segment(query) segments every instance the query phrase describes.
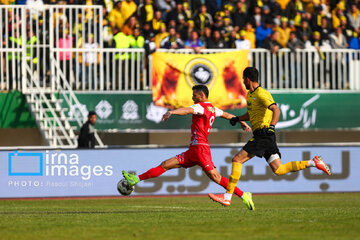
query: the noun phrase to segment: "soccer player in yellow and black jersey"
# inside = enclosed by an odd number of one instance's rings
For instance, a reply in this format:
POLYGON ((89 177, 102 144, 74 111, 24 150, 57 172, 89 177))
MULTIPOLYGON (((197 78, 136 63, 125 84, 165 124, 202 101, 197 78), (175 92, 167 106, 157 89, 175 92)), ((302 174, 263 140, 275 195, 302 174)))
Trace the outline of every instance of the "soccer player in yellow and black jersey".
MULTIPOLYGON (((329 175, 331 175, 330 169, 323 161, 320 156, 315 156, 312 160, 304 161, 294 161, 283 164, 281 162, 281 155, 276 143, 275 128, 280 116, 280 111, 271 94, 260 86, 258 80, 258 70, 253 67, 248 67, 244 70, 243 75, 244 83, 248 91, 247 96, 247 111, 244 115, 235 117, 230 120, 231 125, 235 126, 238 121, 250 121, 253 131, 253 136, 241 150, 241 151, 234 156, 232 160, 232 169, 226 193, 224 194, 209 194, 210 198, 226 206, 229 206, 231 202, 231 198, 235 187, 240 178, 243 163, 249 160, 255 156, 264 157, 274 173, 280 175, 301 170, 310 167, 315 167, 329 175)), ((252 204, 252 210, 255 209, 254 204, 252 204)))

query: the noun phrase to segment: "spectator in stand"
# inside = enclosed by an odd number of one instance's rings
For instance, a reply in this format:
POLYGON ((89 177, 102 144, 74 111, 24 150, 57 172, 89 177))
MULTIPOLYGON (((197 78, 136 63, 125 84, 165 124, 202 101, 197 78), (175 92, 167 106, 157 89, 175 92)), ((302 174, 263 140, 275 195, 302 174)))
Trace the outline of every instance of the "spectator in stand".
MULTIPOLYGON (((127 53, 117 52, 119 53, 115 53, 115 57, 114 66, 110 66, 115 68, 115 79, 114 83, 119 86, 113 86, 113 88, 121 89, 125 89, 125 80, 123 80, 129 77, 124 73, 127 71, 121 71, 120 73, 120 69, 124 69, 125 67, 125 60, 129 58, 129 54, 127 53)), ((118 29, 114 27, 113 36, 113 47, 117 48, 118 49, 130 48, 131 39, 118 29)), ((111 68, 111 72, 113 71, 111 68)))
MULTIPOLYGON (((140 35, 140 29, 138 27, 134 27, 133 32, 132 30, 133 34, 127 37, 131 38, 130 39, 130 48, 144 48, 144 44, 145 40, 143 36, 140 35)), ((135 60, 137 59, 137 55, 136 54, 134 58, 135 60)))
POLYGON ((241 29, 243 29, 247 19, 247 15, 244 11, 243 4, 243 2, 239 1, 236 4, 236 9, 234 13, 232 15, 232 21, 236 31, 238 31, 241 29))
POLYGON ((256 42, 255 30, 254 29, 250 22, 247 22, 245 25, 245 29, 244 27, 245 33, 245 39, 249 40, 251 45, 251 48, 256 48, 255 42, 256 42))
POLYGON ((251 46, 251 44, 249 40, 244 38, 246 37, 246 32, 245 30, 241 30, 240 33, 240 39, 235 41, 236 47, 236 49, 245 49, 250 50, 251 46))
POLYGON ((275 29, 280 28, 281 22, 280 21, 281 17, 279 14, 277 17, 276 15, 273 19, 273 24, 272 29, 275 29))
POLYGON ((176 6, 176 2, 173 0, 154 0, 154 5, 157 9, 161 11, 163 19, 161 20, 165 21, 167 17, 167 14, 173 10, 176 6))
POLYGON ((206 48, 210 48, 208 46, 210 39, 211 41, 212 36, 212 32, 211 28, 207 26, 207 27, 204 28, 204 30, 203 34, 200 38, 200 41, 201 39, 204 43, 206 48))
POLYGON ((288 48, 293 52, 295 52, 296 49, 304 49, 304 44, 301 40, 297 38, 296 33, 297 32, 291 32, 290 35, 289 41, 287 43, 287 48, 288 48))
POLYGON ((343 12, 343 11, 340 7, 336 7, 336 8, 332 10, 331 19, 332 17, 332 28, 335 29, 340 26, 340 17, 344 15, 343 12))
POLYGON ((280 27, 273 29, 279 33, 279 37, 278 41, 281 45, 284 49, 285 48, 289 39, 291 30, 288 26, 288 18, 286 17, 281 17, 281 23, 280 27))
POLYGON ((199 8, 199 13, 194 16, 195 27, 199 30, 200 30, 200 32, 204 30, 205 26, 212 26, 213 22, 213 19, 211 15, 207 12, 207 8, 206 5, 201 5, 200 10, 199 8))
MULTIPOLYGON (((314 48, 318 51, 320 55, 324 55, 320 52, 323 50, 327 49, 331 49, 331 47, 327 42, 322 40, 319 32, 315 31, 312 35, 312 41, 310 43, 308 42, 305 43, 305 48, 308 49, 314 48)), ((325 57, 321 56, 319 57, 323 58, 325 57)))
POLYGON ((357 4, 351 4, 350 9, 347 14, 347 18, 350 26, 353 31, 359 34, 360 32, 360 12, 356 5, 357 4))
MULTIPOLYGON (((145 41, 144 37, 140 35, 140 29, 137 27, 136 26, 133 30, 133 35, 128 36, 130 39, 130 47, 133 48, 144 48, 145 42, 145 41)), ((136 62, 139 58, 141 65, 140 67, 138 64, 135 64, 134 68, 132 73, 134 77, 134 79, 138 79, 139 74, 143 68, 143 53, 135 53, 133 54, 129 54, 129 59, 135 60, 136 62)), ((136 89, 140 89, 141 84, 136 80, 135 81, 135 86, 134 86, 136 89)), ((131 79, 131 75, 130 74, 129 79, 131 79)))
POLYGON ((104 44, 104 48, 108 48, 111 47, 113 36, 112 31, 112 27, 111 27, 109 22, 105 19, 104 18, 104 23, 102 33, 104 44))
POLYGON ((177 28, 177 24, 175 20, 170 20, 168 24, 167 25, 168 28, 172 27, 177 28))
POLYGON ((139 26, 139 24, 135 16, 131 16, 131 18, 130 16, 126 22, 126 23, 122 28, 121 30, 125 35, 130 36, 128 35, 133 35, 133 29, 138 26, 139 26))
MULTIPOLYGON (((96 52, 90 52, 85 50, 83 54, 82 61, 84 62, 85 66, 85 79, 87 87, 87 89, 94 89, 95 87, 95 81, 97 81, 98 76, 95 74, 98 74, 100 69, 99 70, 98 65, 100 61, 100 54, 96 52)), ((85 49, 96 49, 100 48, 99 42, 95 42, 93 34, 88 34, 88 37, 85 37, 84 42, 82 46, 85 49)), ((84 85, 83 88, 84 90, 84 85)))
POLYGON ((151 27, 151 24, 149 23, 145 23, 142 27, 142 34, 145 39, 149 39, 150 34, 154 32, 153 31, 151 27))
POLYGON ((139 5, 138 12, 138 14, 141 27, 142 26, 146 23, 148 23, 152 22, 154 15, 154 10, 155 12, 152 2, 152 0, 145 0, 145 1, 143 4, 139 5))
POLYGON ((226 42, 226 47, 229 48, 236 48, 236 43, 235 43, 238 39, 239 37, 236 31, 234 30, 233 30, 228 38, 228 40, 226 42))
POLYGON ((343 33, 345 36, 349 36, 349 38, 352 34, 352 30, 348 27, 349 25, 347 24, 347 20, 346 16, 341 16, 340 19, 340 23, 339 27, 341 28, 343 33), (350 34, 347 33, 349 32, 350 34))
POLYGON ((188 2, 184 2, 183 4, 183 8, 184 12, 186 15, 187 19, 191 19, 192 15, 192 11, 189 9, 189 5, 188 2))
POLYGON ((259 6, 255 6, 254 9, 254 14, 248 17, 250 22, 252 26, 255 26, 255 28, 261 26, 263 21, 261 8, 259 6))
POLYGON ((162 18, 162 14, 161 11, 157 10, 156 9, 154 17, 152 21, 152 29, 155 34, 157 34, 160 30, 161 25, 163 22, 162 18))
POLYGON ((227 17, 231 19, 232 17, 232 13, 234 10, 234 8, 232 4, 225 4, 223 7, 223 11, 224 15, 223 18, 227 17))
POLYGON ((264 40, 271 35, 273 31, 272 28, 272 21, 266 20, 261 26, 257 27, 255 31, 256 39, 256 47, 261 48, 263 45, 264 40))
POLYGON ((288 19, 294 19, 297 14, 296 5, 296 1, 294 0, 290 0, 286 6, 285 11, 284 9, 283 13, 288 19))
POLYGON ((195 52, 196 53, 200 53, 201 49, 204 49, 205 47, 203 42, 199 39, 199 35, 197 31, 193 30, 190 37, 185 43, 185 48, 189 49, 193 49, 195 52))
MULTIPOLYGON (((62 71, 65 75, 68 82, 70 82, 70 78, 72 75, 71 63, 73 58, 73 52, 68 50, 65 50, 60 52, 60 57, 59 55, 60 61, 60 66, 62 70, 62 71)), ((58 48, 62 48, 69 49, 73 47, 73 40, 74 40, 70 33, 68 28, 66 28, 64 33, 61 29, 60 34, 60 36, 58 40, 57 45, 58 48)))
POLYGON ((180 19, 186 21, 188 20, 187 16, 183 9, 183 5, 182 2, 178 1, 176 5, 176 8, 172 10, 172 11, 167 14, 167 18, 166 22, 169 23, 170 20, 175 20, 176 23, 179 23, 180 21, 180 19))
MULTIPOLYGON (((324 41, 322 41, 321 36, 319 32, 315 31, 314 33, 313 31, 312 41, 311 43, 307 42, 306 44, 305 42, 305 49, 312 50, 316 50, 318 54, 314 54, 311 60, 312 64, 314 64, 317 66, 318 72, 320 68, 319 64, 322 62, 319 60, 325 60, 325 54, 322 52, 325 50, 331 49, 331 46, 327 43, 324 41)), ((320 82, 319 81, 315 82, 313 78, 313 86, 320 86, 320 82)), ((325 83, 325 85, 320 87, 324 88, 328 88, 330 87, 329 83, 325 83)))
POLYGON ((213 36, 210 40, 207 46, 207 48, 213 49, 226 48, 226 44, 221 35, 220 31, 216 30, 212 33, 213 36))
POLYGON ((262 8, 262 22, 273 22, 273 18, 274 18, 272 13, 270 11, 270 7, 268 5, 264 5, 262 8))
POLYGON ((300 12, 304 11, 304 6, 302 2, 302 0, 295 0, 295 10, 299 12, 300 12))
POLYGON ((304 10, 308 13, 312 14, 314 13, 314 9, 315 5, 314 0, 308 1, 304 0, 306 1, 303 1, 304 5, 304 10))
POLYGON ((187 29, 187 19, 186 21, 184 17, 184 19, 180 16, 178 20, 178 22, 175 22, 175 20, 171 20, 169 23, 169 27, 176 27, 176 30, 178 34, 182 33, 183 31, 187 29), (173 22, 174 22, 176 23, 172 25, 171 26, 172 21, 173 22))
POLYGON ((205 1, 201 0, 191 0, 190 3, 190 7, 192 12, 195 14, 195 12, 199 10, 202 4, 204 4, 205 1))
POLYGON ((231 23, 231 19, 227 17, 224 17, 223 21, 224 25, 223 27, 223 31, 221 31, 221 32, 223 36, 223 37, 227 39, 228 37, 234 29, 233 25, 231 23))
POLYGON ((196 30, 195 29, 194 21, 192 20, 188 20, 187 24, 187 28, 183 29, 183 32, 180 32, 180 36, 183 41, 185 41, 191 37, 191 33, 196 30))
POLYGON ((301 26, 302 27, 298 28, 297 32, 298 38, 302 40, 304 42, 303 38, 305 35, 308 40, 311 39, 311 30, 307 21, 305 20, 301 22, 301 26))
POLYGON ((330 12, 329 11, 330 9, 327 3, 325 3, 329 0, 320 0, 320 6, 322 7, 322 11, 323 15, 324 16, 328 18, 332 17, 331 16, 330 12))
POLYGON ((296 32, 296 28, 294 20, 289 20, 289 27, 291 30, 292 31, 296 32))
POLYGON ((294 23, 296 28, 299 28, 301 25, 302 19, 301 12, 296 12, 296 16, 294 18, 294 23))
POLYGON ((301 13, 301 21, 307 21, 310 27, 310 24, 309 24, 311 20, 312 15, 309 13, 304 11, 302 12, 301 13))
POLYGON ((212 27, 212 30, 219 30, 220 32, 224 32, 224 23, 223 19, 222 14, 217 14, 219 15, 215 16, 215 21, 212 27))
POLYGON ((137 7, 136 3, 132 0, 123 0, 122 2, 121 9, 121 13, 124 19, 124 21, 127 21, 129 17, 136 13, 137 9, 137 7))
POLYGON ((277 54, 279 50, 280 49, 282 48, 281 44, 278 41, 279 37, 279 33, 277 31, 273 31, 275 32, 272 32, 271 36, 266 38, 263 45, 264 48, 270 50, 272 54, 277 54))
POLYGON ((112 27, 113 28, 117 27, 115 28, 121 29, 124 24, 125 20, 121 12, 122 0, 114 0, 115 7, 112 9, 108 16, 109 22, 112 27))
POLYGON ((319 32, 321 36, 321 39, 329 41, 329 35, 331 31, 330 24, 329 26, 329 21, 327 17, 323 17, 321 20, 321 26, 315 29, 315 30, 319 32))
POLYGON ((359 50, 360 48, 360 38, 357 36, 359 36, 358 33, 354 32, 352 37, 350 38, 349 43, 349 48, 352 49, 359 50))
POLYGON ((326 16, 323 13, 323 9, 321 5, 316 5, 314 8, 314 13, 312 15, 310 24, 311 28, 312 29, 316 29, 320 27, 321 25, 321 20, 326 16))
POLYGON ((334 33, 330 34, 330 43, 331 47, 336 49, 343 48, 347 48, 347 43, 345 35, 342 32, 342 31, 341 27, 337 27, 334 33))
POLYGON ((211 0, 205 0, 205 3, 207 7, 209 13, 213 16, 215 15, 215 13, 221 9, 222 4, 221 2, 223 1, 211 0))
POLYGON ((155 34, 151 32, 150 32, 147 39, 145 39, 145 43, 144 46, 145 50, 144 65, 145 70, 146 74, 146 79, 151 79, 151 75, 150 77, 151 72, 150 68, 151 66, 149 63, 148 59, 149 55, 153 54, 156 50, 155 38, 155 34))
POLYGON ((155 43, 157 48, 160 48, 161 47, 161 43, 163 39, 167 37, 170 34, 167 32, 167 28, 165 23, 162 23, 160 28, 160 32, 155 35, 155 43))
POLYGON ((180 38, 178 38, 176 30, 174 27, 171 27, 169 30, 169 36, 165 37, 161 43, 161 48, 172 49, 179 49, 184 47, 184 44, 180 38))

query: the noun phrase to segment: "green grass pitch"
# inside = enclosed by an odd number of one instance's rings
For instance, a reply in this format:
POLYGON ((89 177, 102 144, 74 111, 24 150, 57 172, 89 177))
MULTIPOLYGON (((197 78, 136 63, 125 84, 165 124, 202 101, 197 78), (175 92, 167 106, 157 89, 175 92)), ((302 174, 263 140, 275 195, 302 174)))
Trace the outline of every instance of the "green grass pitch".
POLYGON ((256 211, 249 211, 238 197, 234 197, 230 207, 223 207, 213 202, 206 196, 186 197, 123 198, 105 199, 25 200, 0 200, 0 239, 142 239, 146 240, 179 239, 240 239, 327 239, 360 239, 360 193, 329 193, 323 194, 265 195, 254 195, 256 211))

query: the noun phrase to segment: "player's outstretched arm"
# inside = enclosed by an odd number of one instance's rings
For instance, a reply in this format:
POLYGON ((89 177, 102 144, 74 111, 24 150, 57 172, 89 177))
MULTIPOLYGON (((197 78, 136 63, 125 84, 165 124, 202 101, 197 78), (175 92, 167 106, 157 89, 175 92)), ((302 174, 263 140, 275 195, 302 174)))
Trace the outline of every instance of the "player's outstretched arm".
POLYGON ((244 115, 232 117, 230 120, 230 124, 233 126, 235 126, 237 122, 245 121, 249 121, 249 116, 247 111, 244 115))
POLYGON ((171 110, 165 113, 162 118, 162 121, 167 121, 170 117, 170 116, 174 114, 177 115, 181 115, 181 116, 183 115, 192 114, 194 113, 194 109, 190 107, 184 107, 186 108, 181 108, 173 110, 171 110))
POLYGON ((250 132, 251 131, 251 127, 244 121, 248 121, 249 120, 249 116, 247 111, 244 115, 240 116, 235 116, 230 119, 228 120, 230 120, 230 124, 233 126, 235 126, 237 122, 240 122, 240 124, 243 130, 247 132, 250 132))
POLYGON ((230 113, 224 111, 222 115, 219 117, 229 120, 234 117, 236 117, 236 116, 230 113))

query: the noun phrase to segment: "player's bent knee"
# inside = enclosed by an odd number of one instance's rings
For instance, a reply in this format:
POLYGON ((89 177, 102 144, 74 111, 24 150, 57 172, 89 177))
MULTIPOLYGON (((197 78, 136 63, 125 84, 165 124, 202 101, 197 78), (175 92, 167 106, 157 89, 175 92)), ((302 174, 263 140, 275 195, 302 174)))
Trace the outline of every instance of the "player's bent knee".
POLYGON ((206 172, 207 176, 213 181, 217 183, 220 183, 221 179, 221 175, 217 173, 214 173, 206 172))
POLYGON ((167 161, 163 161, 161 164, 161 167, 165 170, 169 170, 170 166, 170 165, 167 161))

